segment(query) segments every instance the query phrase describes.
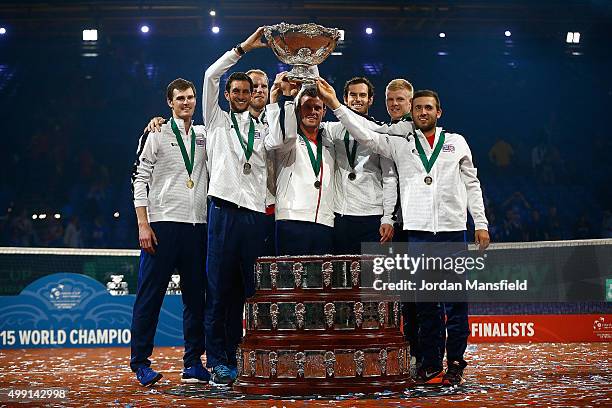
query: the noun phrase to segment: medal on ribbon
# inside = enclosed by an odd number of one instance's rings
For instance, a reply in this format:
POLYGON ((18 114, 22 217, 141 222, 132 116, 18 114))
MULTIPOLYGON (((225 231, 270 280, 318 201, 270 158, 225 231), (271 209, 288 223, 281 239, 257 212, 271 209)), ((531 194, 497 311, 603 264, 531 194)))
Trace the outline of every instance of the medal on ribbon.
POLYGON ((248 162, 253 152, 254 141, 255 129, 253 118, 249 115, 249 119, 250 121, 247 139, 246 143, 241 134, 234 112, 231 112, 230 116, 235 130, 236 135, 244 152, 245 156, 247 162, 243 164, 243 173, 249 175, 252 170, 252 165, 248 162))
POLYGON ((438 157, 444 143, 445 139, 445 131, 441 131, 438 141, 434 149, 430 158, 428 159, 421 144, 419 140, 418 134, 415 133, 415 143, 417 151, 427 173, 427 175, 424 179, 424 183, 427 185, 431 185, 433 182, 433 178, 429 174, 434 164, 438 157))
POLYGON ((193 189, 195 184, 191 177, 194 165, 195 155, 195 133, 192 126, 191 129, 191 147, 190 145, 191 161, 187 153, 186 148, 179 130, 174 118, 171 118, 171 128, 177 140, 188 175, 188 179, 186 183, 187 188, 193 189))
POLYGON ((355 167, 355 160, 358 143, 355 139, 353 142, 352 148, 350 148, 350 144, 349 133, 350 132, 346 131, 344 136, 344 140, 345 148, 349 164, 351 168, 351 171, 348 176, 349 180, 353 181, 356 179, 356 175, 354 167, 355 167))
POLYGON ((313 170, 317 179, 314 183, 314 187, 318 190, 321 186, 321 182, 318 179, 321 167, 322 155, 322 138, 321 136, 322 130, 319 130, 317 134, 317 155, 315 159, 313 150, 307 137, 305 136, 300 128, 298 128, 298 133, 302 138, 306 145, 313 170))

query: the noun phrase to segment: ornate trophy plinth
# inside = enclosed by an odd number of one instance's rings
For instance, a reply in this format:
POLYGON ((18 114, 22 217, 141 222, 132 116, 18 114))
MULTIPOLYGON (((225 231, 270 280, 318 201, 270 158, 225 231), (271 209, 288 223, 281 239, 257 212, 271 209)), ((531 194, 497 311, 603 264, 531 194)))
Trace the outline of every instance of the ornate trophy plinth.
POLYGON ((400 306, 398 299, 384 296, 361 284, 361 266, 368 260, 359 256, 327 256, 323 257, 267 257, 258 259, 256 266, 256 294, 247 302, 247 332, 237 352, 238 374, 234 389, 249 394, 298 395, 364 393, 388 390, 400 391, 412 384, 408 374, 409 354, 408 346, 399 330, 400 306))
POLYGON ((264 35, 273 52, 283 63, 293 65, 293 69, 288 74, 288 79, 301 81, 307 84, 313 84, 316 77, 308 68, 323 62, 334 49, 340 37, 339 29, 325 27, 312 23, 295 25, 283 23, 265 27, 264 35))

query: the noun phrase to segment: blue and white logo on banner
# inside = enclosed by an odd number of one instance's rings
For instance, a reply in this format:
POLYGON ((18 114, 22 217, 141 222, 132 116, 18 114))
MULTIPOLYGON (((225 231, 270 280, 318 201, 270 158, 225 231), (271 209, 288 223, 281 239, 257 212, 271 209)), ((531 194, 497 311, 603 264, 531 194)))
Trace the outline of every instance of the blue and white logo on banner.
MULTIPOLYGON (((111 296, 104 285, 94 279, 84 275, 69 273, 56 273, 39 279, 31 283, 17 296, 0 296, 0 348, 86 347, 128 346, 131 339, 130 326, 135 295, 111 296)), ((155 339, 155 346, 174 346, 183 344, 182 325, 182 304, 180 296, 166 296, 161 311, 155 339)))

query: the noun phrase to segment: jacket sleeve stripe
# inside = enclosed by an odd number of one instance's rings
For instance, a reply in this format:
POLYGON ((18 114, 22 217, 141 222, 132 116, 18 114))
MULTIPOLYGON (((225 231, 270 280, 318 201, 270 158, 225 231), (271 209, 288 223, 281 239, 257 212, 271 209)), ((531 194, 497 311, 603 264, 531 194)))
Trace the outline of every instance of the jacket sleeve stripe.
POLYGON ((135 199, 134 182, 135 184, 136 177, 138 173, 138 167, 140 164, 140 158, 143 152, 146 141, 149 135, 149 131, 145 131, 140 137, 138 146, 136 159, 133 166, 132 172, 131 179, 132 199, 135 199))

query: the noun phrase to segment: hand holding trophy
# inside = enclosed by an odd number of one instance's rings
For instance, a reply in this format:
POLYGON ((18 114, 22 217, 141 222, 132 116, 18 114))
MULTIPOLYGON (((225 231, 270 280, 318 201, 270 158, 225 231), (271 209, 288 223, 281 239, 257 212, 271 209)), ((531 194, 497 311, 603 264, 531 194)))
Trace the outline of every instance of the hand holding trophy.
POLYGON ((271 103, 277 102, 279 97, 281 94, 287 96, 292 97, 296 96, 302 84, 298 81, 290 81, 288 78, 288 72, 284 71, 277 74, 270 92, 270 99, 271 103))
POLYGON ((317 78, 316 85, 317 83, 317 92, 320 98, 329 108, 334 109, 338 108, 341 104, 337 98, 336 93, 333 87, 322 78, 317 78))
POLYGON ((262 48, 269 47, 267 43, 262 41, 263 37, 263 34, 265 27, 260 27, 244 41, 239 45, 245 53, 257 48, 262 48))

